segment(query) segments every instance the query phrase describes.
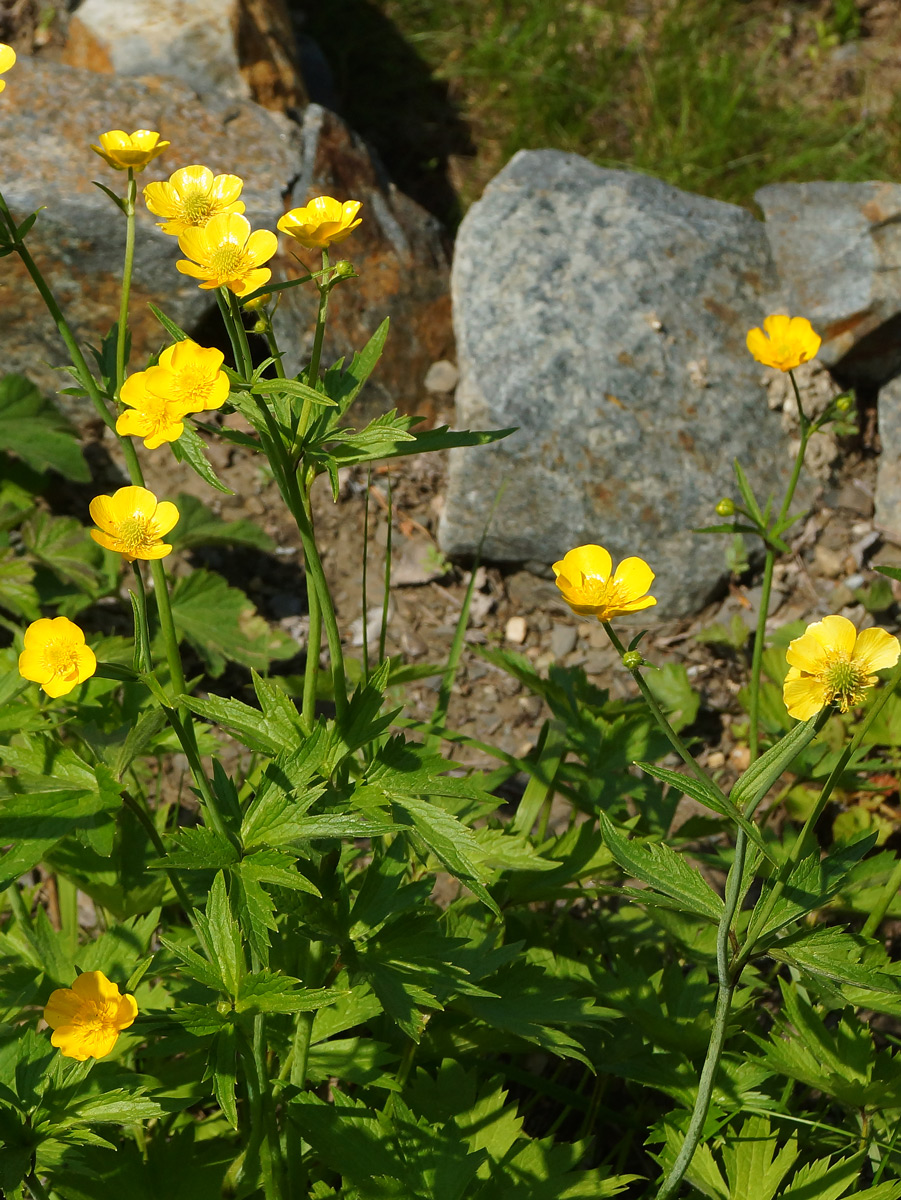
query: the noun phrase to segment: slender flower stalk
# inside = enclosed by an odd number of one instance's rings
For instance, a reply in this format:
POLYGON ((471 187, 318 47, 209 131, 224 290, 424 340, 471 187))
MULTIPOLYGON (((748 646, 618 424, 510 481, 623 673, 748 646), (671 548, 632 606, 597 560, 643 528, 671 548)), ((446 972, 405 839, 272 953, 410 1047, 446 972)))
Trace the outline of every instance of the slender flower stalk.
MULTIPOLYGON (((321 281, 316 281, 320 298, 310 364, 307 370, 307 385, 315 389, 318 379, 326 322, 331 283, 329 277, 329 257, 327 248, 322 248, 322 272, 321 281)), ((307 433, 312 413, 312 401, 307 398, 303 404, 298 430, 301 442, 307 433)))

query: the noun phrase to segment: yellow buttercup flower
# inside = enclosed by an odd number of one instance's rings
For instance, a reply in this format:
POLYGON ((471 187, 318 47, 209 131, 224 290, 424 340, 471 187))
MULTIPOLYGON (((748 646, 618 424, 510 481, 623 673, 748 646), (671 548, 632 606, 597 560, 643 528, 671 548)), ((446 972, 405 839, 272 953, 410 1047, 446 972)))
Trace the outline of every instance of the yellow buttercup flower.
POLYGON ((154 450, 164 443, 176 441, 184 432, 183 419, 189 410, 184 403, 152 391, 147 385, 146 378, 149 372, 138 372, 128 377, 120 392, 120 402, 131 407, 119 415, 116 422, 117 434, 143 438, 145 447, 154 450))
POLYGON ((231 213, 243 214, 246 206, 239 199, 244 181, 238 176, 229 174, 215 175, 207 166, 193 165, 176 170, 167 182, 156 182, 146 185, 142 191, 149 211, 166 219, 159 226, 167 234, 179 236, 188 229, 203 226, 214 216, 231 213))
POLYGON ((40 684, 47 696, 58 697, 67 694, 95 673, 97 664, 95 654, 85 643, 85 633, 66 617, 40 619, 30 624, 25 632, 23 652, 19 656, 18 667, 21 677, 40 684))
POLYGON ((749 330, 746 340, 748 350, 758 362, 784 372, 791 370, 803 363, 812 360, 818 352, 822 340, 806 318, 775 314, 765 318, 762 331, 759 327, 749 330))
POLYGON ((626 558, 613 572, 611 556, 607 550, 598 545, 584 545, 569 551, 562 560, 552 565, 557 585, 565 601, 576 614, 596 616, 599 621, 605 622, 617 616, 642 610, 656 604, 656 599, 646 594, 655 576, 646 562, 636 557, 626 558))
POLYGON ((312 200, 304 207, 293 209, 277 221, 277 228, 307 248, 322 249, 345 240, 362 221, 356 215, 362 204, 358 201, 340 202, 328 196, 321 196, 312 200))
POLYGON ((160 133, 146 130, 138 130, 130 135, 118 129, 99 135, 100 146, 91 144, 91 148, 96 152, 113 168, 119 170, 133 169, 138 172, 145 167, 169 145, 169 141, 160 141, 160 133))
POLYGON ((170 501, 159 501, 151 491, 143 487, 129 486, 117 490, 113 496, 100 496, 93 499, 89 506, 90 515, 100 529, 91 530, 91 537, 103 547, 122 554, 126 561, 159 559, 168 555, 173 547, 160 539, 175 526, 179 518, 178 508, 170 501))
MULTIPOLYGON (((9 70, 16 62, 16 54, 12 47, 0 42, 0 75, 9 70)), ((4 80, 0 79, 0 93, 4 90, 6 84, 4 80)))
POLYGON ((120 390, 120 401, 131 409, 118 417, 115 430, 122 435, 143 437, 146 448, 153 449, 164 443, 177 440, 184 431, 183 419, 186 414, 219 408, 228 399, 230 387, 227 375, 221 369, 225 355, 215 348, 202 348, 188 338, 164 350, 157 365, 129 376, 120 390))
POLYGON ((852 622, 845 617, 833 615, 809 625, 804 634, 790 642, 786 655, 789 667, 783 688, 783 698, 789 714, 797 720, 806 721, 827 705, 836 705, 843 713, 860 704, 866 691, 878 681, 874 672, 895 666, 901 653, 898 639, 880 628, 869 628, 858 634, 852 622))
POLYGON ((179 271, 202 281, 199 286, 208 290, 224 286, 239 296, 255 290, 269 281, 272 271, 260 265, 270 259, 276 252, 278 243, 276 235, 268 230, 251 231, 250 225, 244 216, 236 213, 227 213, 212 217, 203 228, 188 228, 178 239, 180 249, 192 261, 178 260, 176 266, 179 271))
POLYGON ((99 1059, 109 1055, 114 1048, 120 1033, 132 1025, 138 1013, 137 1003, 132 995, 122 995, 117 985, 110 981, 101 971, 92 971, 78 975, 71 988, 53 990, 44 1010, 44 1019, 53 1031, 50 1042, 66 1057, 81 1061, 91 1057, 99 1059))

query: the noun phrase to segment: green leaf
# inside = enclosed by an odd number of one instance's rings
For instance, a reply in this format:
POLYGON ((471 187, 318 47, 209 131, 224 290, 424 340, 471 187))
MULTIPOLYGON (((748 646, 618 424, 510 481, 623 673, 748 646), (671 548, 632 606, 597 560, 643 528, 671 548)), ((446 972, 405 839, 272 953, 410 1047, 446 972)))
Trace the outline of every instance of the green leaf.
MULTIPOLYGON (((203 925, 214 960, 221 972, 222 979, 229 994, 235 998, 238 994, 245 967, 240 927, 231 910, 223 872, 218 871, 211 889, 204 916, 203 925)), ((200 913, 195 919, 200 919, 200 913)))
POLYGON ((663 843, 629 841, 620 837, 605 814, 601 813, 599 819, 605 842, 619 865, 630 875, 676 901, 685 909, 718 924, 723 912, 723 901, 706 882, 697 870, 693 869, 682 856, 663 843))
POLYGON ((148 303, 148 307, 154 316, 167 332, 174 342, 189 340, 190 336, 165 314, 154 303, 148 303))
POLYGON ((667 769, 651 763, 639 762, 634 764, 655 778, 670 785, 715 812, 733 821, 742 828, 755 843, 768 854, 757 828, 741 814, 728 797, 724 797, 710 782, 692 776, 667 769))
POLYGON ((161 944, 177 958, 190 976, 194 979, 217 992, 229 991, 217 966, 201 956, 191 948, 161 934, 160 939, 161 944))
POLYGON ((237 849, 227 838, 203 826, 180 828, 174 835, 180 849, 168 853, 167 856, 152 865, 159 868, 183 870, 219 870, 238 862, 239 858, 237 849))
POLYGON ((39 597, 33 583, 35 572, 25 558, 18 556, 11 547, 0 546, 0 607, 31 621, 39 620, 41 613, 39 597))
POLYGON ((841 984, 897 994, 901 991, 901 982, 896 975, 890 975, 883 968, 884 951, 881 946, 841 928, 816 928, 811 930, 802 930, 783 939, 768 948, 768 954, 777 961, 787 963, 815 976, 821 976, 841 984))
POLYGON ((347 995, 346 991, 328 988, 306 989, 298 979, 264 970, 247 976, 242 980, 235 1011, 252 1013, 261 1012, 296 1013, 313 1011, 327 1006, 347 995))
POLYGON ((328 394, 338 406, 338 417, 344 415, 359 393, 377 364, 382 353, 389 330, 389 318, 386 317, 377 328, 362 351, 355 353, 347 370, 341 371, 339 364, 331 368, 325 373, 324 382, 328 394))
POLYGON ((24 546, 32 555, 62 579, 73 584, 89 594, 94 594, 100 586, 103 576, 103 551, 89 536, 84 526, 74 518, 53 516, 41 510, 22 525, 21 534, 24 546))
POLYGON ((268 625, 244 593, 228 585, 222 577, 201 568, 176 581, 172 593, 172 610, 176 629, 180 637, 188 640, 203 660, 212 676, 217 677, 222 674, 228 661, 265 671, 273 660, 293 657, 298 648, 291 638, 268 625))
POLYGON ((196 431, 193 423, 189 417, 185 417, 183 433, 178 439, 170 443, 174 455, 177 461, 186 463, 207 483, 215 489, 229 495, 234 494, 231 489, 221 482, 207 459, 205 442, 196 431))
POLYGON ((265 378, 256 383, 248 390, 255 395, 282 396, 292 399, 307 400, 316 405, 335 408, 336 402, 327 395, 311 387, 300 379, 265 378))
POLYGON ((729 798, 744 815, 750 818, 759 803, 773 785, 791 765, 795 759, 817 734, 819 717, 815 716, 806 722, 796 724, 793 729, 750 766, 733 786, 729 798))
POLYGON ((90 482, 90 473, 82 455, 77 438, 69 423, 49 400, 24 376, 11 374, 0 378, 0 450, 10 451, 38 471, 50 469, 76 482, 90 482))
POLYGON ((672 726, 677 732, 692 724, 696 718, 700 707, 700 695, 692 687, 686 667, 680 663, 667 663, 660 670, 647 672, 646 681, 655 698, 665 711, 672 726))
POLYGON ((175 502, 179 512, 179 521, 171 535, 171 540, 181 549, 189 549, 198 546, 218 545, 225 546, 243 546, 270 553, 275 545, 271 538, 254 522, 248 519, 227 522, 218 516, 199 499, 189 494, 180 493, 175 502))
POLYGON ((237 1077, 237 1037, 235 1028, 231 1025, 226 1025, 216 1034, 210 1053, 207 1075, 212 1078, 214 1094, 219 1105, 226 1118, 233 1128, 238 1129, 238 1119, 235 1092, 237 1077))

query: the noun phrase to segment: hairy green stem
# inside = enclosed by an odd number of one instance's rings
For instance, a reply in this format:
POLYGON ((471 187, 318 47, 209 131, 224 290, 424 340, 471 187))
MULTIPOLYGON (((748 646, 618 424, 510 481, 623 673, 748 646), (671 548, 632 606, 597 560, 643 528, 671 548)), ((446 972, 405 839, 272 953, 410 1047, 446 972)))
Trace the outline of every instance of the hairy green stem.
MULTIPOLYGON (((712 788, 725 800, 725 796, 713 780, 695 760, 686 746, 670 724, 643 677, 639 668, 627 668, 635 681, 643 698, 654 716, 660 728, 675 751, 696 777, 712 788)), ((604 621, 603 626, 612 644, 622 658, 627 652, 625 648, 609 622, 604 621)))
POLYGON ((31 1172, 26 1176, 25 1181, 34 1199, 35 1200, 50 1200, 50 1194, 41 1182, 35 1172, 31 1172))
MULTIPOLYGON (((766 552, 759 609, 753 649, 749 694, 749 739, 750 761, 755 761, 759 754, 759 704, 762 662, 776 554, 774 549, 768 546, 766 552)), ((812 430, 804 415, 799 393, 793 373, 789 372, 797 399, 801 421, 801 435, 799 448, 794 461, 792 473, 776 522, 777 527, 787 515, 799 481, 808 443, 812 430)))
POLYGON ((123 274, 120 298, 120 308, 117 329, 116 362, 116 396, 118 397, 125 379, 125 354, 127 338, 130 291, 134 260, 136 183, 133 168, 128 168, 128 176, 124 210, 126 217, 126 241, 123 274))
POLYGON ((901 860, 898 861, 876 903, 867 918, 862 929, 863 937, 874 937, 891 904, 901 887, 901 860))
MULTIPOLYGON (((319 376, 320 363, 325 330, 330 289, 330 284, 326 277, 329 267, 328 249, 322 248, 322 282, 317 282, 319 293, 319 303, 316 326, 310 364, 307 371, 307 385, 315 389, 319 376)), ((312 412, 312 401, 307 398, 303 404, 299 426, 299 436, 302 441, 308 429, 312 412)))

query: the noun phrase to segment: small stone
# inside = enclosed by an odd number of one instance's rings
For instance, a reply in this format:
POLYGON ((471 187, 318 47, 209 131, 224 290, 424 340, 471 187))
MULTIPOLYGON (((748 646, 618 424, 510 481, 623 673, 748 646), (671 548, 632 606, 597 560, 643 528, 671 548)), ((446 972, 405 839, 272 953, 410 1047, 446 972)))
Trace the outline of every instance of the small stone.
POLYGON ((405 654, 411 658, 417 658, 425 656, 428 652, 428 646, 424 639, 415 632, 410 630, 404 630, 402 634, 401 641, 402 648, 405 654))
POLYGON ((424 386, 427 391, 435 393, 450 393, 455 389, 459 375, 456 365, 448 360, 440 360, 432 363, 427 372, 424 381, 424 386))
POLYGON ((556 660, 562 659, 574 649, 578 635, 576 627, 570 625, 554 624, 551 631, 550 649, 556 660))
POLYGON ((718 769, 724 766, 726 761, 725 756, 721 751, 714 750, 708 754, 706 764, 707 768, 713 770, 718 769))
POLYGON ((515 645, 521 645, 525 642, 527 634, 527 624, 524 617, 517 615, 508 619, 505 629, 505 640, 515 645))
POLYGON ((846 554, 831 549, 819 543, 814 550, 814 561, 818 570, 828 578, 837 578, 845 572, 846 554))

